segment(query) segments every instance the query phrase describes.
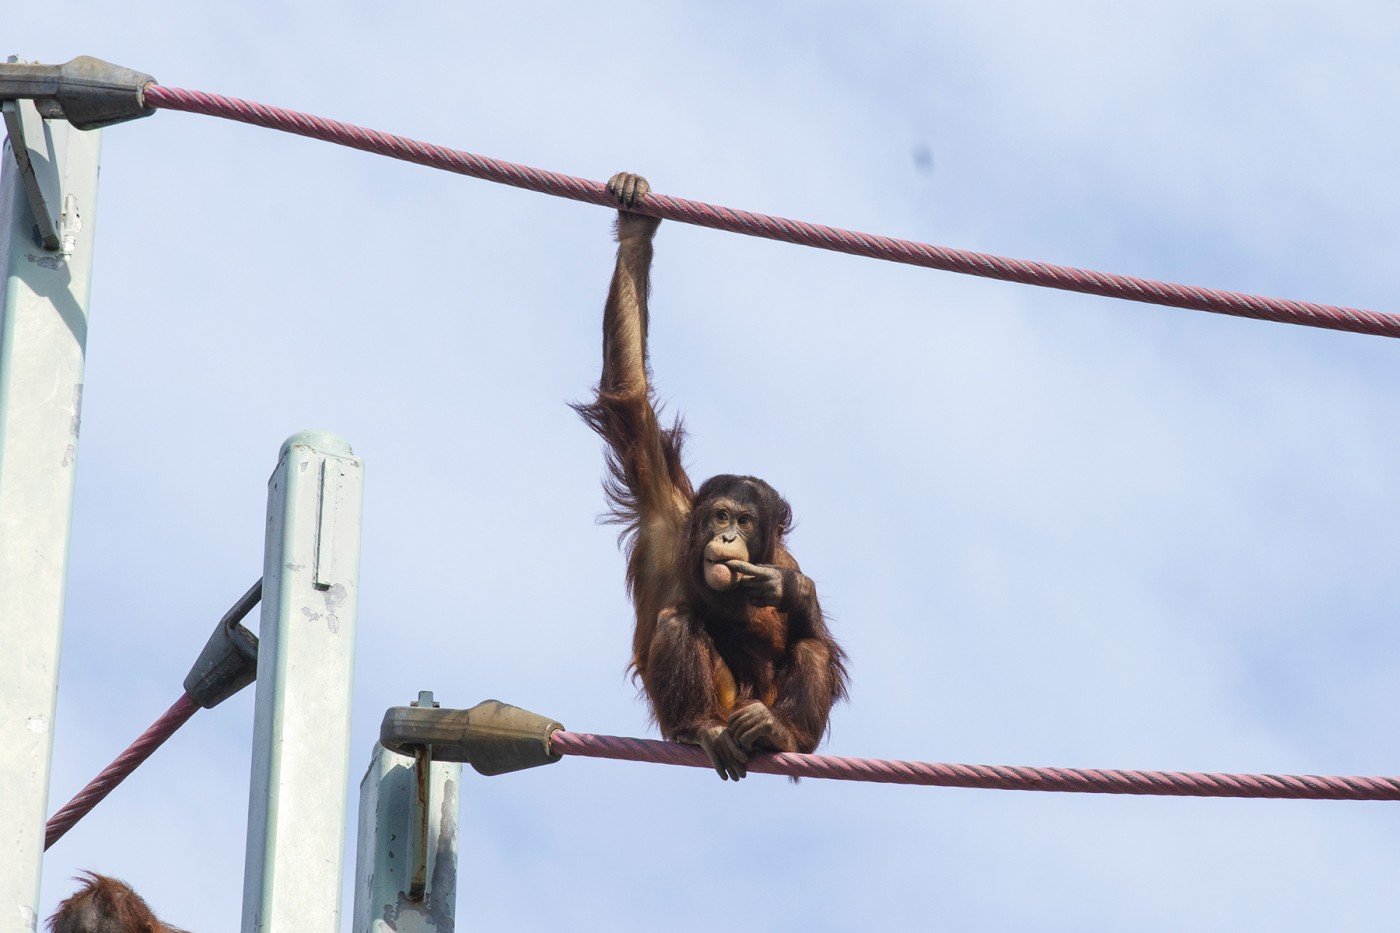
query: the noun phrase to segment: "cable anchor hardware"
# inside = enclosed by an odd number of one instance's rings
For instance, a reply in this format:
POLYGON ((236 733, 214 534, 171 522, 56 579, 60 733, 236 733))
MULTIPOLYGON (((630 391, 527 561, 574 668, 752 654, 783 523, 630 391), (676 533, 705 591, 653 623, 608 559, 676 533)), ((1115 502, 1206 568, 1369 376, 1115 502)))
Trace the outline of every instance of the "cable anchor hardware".
POLYGON ((32 99, 41 116, 47 119, 65 119, 77 129, 91 130, 151 115, 155 110, 145 104, 144 91, 157 80, 150 75, 109 63, 90 56, 79 56, 61 65, 12 62, 0 63, 0 101, 32 99))
POLYGON ((202 708, 212 708, 255 681, 257 672, 258 637, 239 623, 261 601, 263 580, 259 579, 228 611, 219 622, 183 683, 186 694, 202 708))
POLYGON ((492 776, 558 762, 560 758, 550 747, 550 736, 564 728, 558 721, 494 700, 486 700, 467 710, 437 708, 430 706, 393 707, 387 710, 381 725, 380 742, 387 750, 413 757, 417 748, 430 746, 432 760, 469 763, 479 774, 492 776))
POLYGON ((0 65, 0 107, 20 178, 34 217, 36 243, 46 250, 70 253, 79 222, 77 201, 71 197, 61 199, 51 147, 53 143, 43 128, 43 119, 65 119, 77 129, 90 130, 152 114, 155 110, 145 105, 144 90, 155 83, 154 77, 83 55, 61 65, 26 63, 13 56, 0 65))

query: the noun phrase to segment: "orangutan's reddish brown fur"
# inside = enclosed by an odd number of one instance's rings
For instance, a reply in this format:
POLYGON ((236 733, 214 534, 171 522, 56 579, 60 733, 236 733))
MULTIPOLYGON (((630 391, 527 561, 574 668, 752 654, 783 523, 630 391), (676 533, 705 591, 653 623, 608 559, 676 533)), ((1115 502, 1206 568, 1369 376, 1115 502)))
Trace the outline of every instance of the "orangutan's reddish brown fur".
MULTIPOLYGON (((748 754, 755 750, 813 752, 825 733, 831 708, 846 692, 845 654, 827 630, 814 586, 783 543, 793 517, 788 503, 767 482, 751 476, 719 475, 694 488, 682 464, 683 427, 661 428, 651 396, 647 356, 649 275, 658 220, 627 210, 642 204, 650 188, 642 177, 621 172, 608 183, 620 204, 617 227, 618 255, 604 314, 604 362, 595 401, 574 408, 609 445, 607 491, 614 521, 623 525, 628 558, 627 583, 637 611, 631 659, 664 737, 703 746, 721 778, 737 780, 745 776, 748 754)), ((742 388, 742 374, 727 383, 742 388)))
POLYGON ((160 921, 141 897, 121 880, 87 872, 81 888, 61 903, 47 922, 52 933, 188 933, 160 921))

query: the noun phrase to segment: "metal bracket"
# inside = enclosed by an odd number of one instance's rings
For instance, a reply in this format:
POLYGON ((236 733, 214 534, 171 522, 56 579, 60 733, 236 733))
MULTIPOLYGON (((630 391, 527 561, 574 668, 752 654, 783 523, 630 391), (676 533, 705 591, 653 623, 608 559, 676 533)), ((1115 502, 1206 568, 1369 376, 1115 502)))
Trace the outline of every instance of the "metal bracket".
MULTIPOLYGON (((431 745, 420 745, 413 748, 414 758, 415 793, 410 801, 410 842, 409 847, 411 872, 409 886, 406 894, 407 900, 421 902, 426 896, 427 882, 431 770, 433 755, 431 745)), ((440 705, 435 702, 431 691, 421 691, 418 699, 410 707, 435 710, 440 705)))
POLYGON ((0 64, 0 100, 33 100, 41 116, 47 119, 64 118, 77 129, 91 130, 150 115, 155 109, 146 107, 143 96, 146 87, 157 82, 152 76, 87 56, 80 56, 60 66, 20 62, 12 56, 7 63, 0 64))
POLYGON ((25 193, 35 220, 38 244, 50 251, 60 251, 76 220, 76 204, 59 204, 51 148, 42 119, 65 119, 78 129, 89 130, 149 115, 155 111, 144 105, 143 90, 155 81, 154 77, 83 55, 61 66, 26 63, 11 55, 0 67, 0 108, 25 193))
POLYGON ((258 638, 239 623, 261 601, 263 583, 260 578, 224 615, 184 681, 185 693, 202 708, 212 708, 250 684, 257 678, 258 638))
POLYGON ((389 750, 412 757, 418 747, 431 746, 433 760, 469 763, 479 773, 490 776, 553 763, 561 758, 550 749, 550 735, 564 728, 559 722, 495 700, 487 700, 468 710, 427 707, 394 707, 387 711, 381 724, 380 743, 389 750))
POLYGON ((34 218, 38 243, 46 250, 58 251, 62 242, 57 221, 49 206, 57 197, 54 166, 50 162, 46 166, 44 184, 36 173, 33 156, 26 136, 25 123, 29 121, 38 136, 43 130, 42 120, 38 119, 32 107, 25 107, 21 101, 5 100, 0 103, 10 148, 13 153, 23 188, 34 218), (51 189, 46 196, 45 187, 51 189))

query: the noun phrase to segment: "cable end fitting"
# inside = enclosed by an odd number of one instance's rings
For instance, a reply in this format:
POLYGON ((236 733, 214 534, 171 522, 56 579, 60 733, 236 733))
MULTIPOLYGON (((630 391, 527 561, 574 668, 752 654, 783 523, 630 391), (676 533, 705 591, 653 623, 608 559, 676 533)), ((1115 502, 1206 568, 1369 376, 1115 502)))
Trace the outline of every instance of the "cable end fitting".
POLYGON ((261 599, 262 583, 259 579, 230 609, 220 621, 184 681, 184 688, 187 695, 202 708, 212 708, 255 681, 257 672, 258 638, 239 623, 261 599))
POLYGON ((381 723, 380 743, 390 751, 412 756, 416 747, 430 746, 433 760, 469 763, 478 773, 491 776, 554 763, 562 757, 550 750, 550 737, 564 726, 548 718, 495 700, 486 700, 467 710, 415 706, 389 708, 381 723))
POLYGON ((147 116, 155 112, 144 101, 144 89, 157 81, 152 76, 87 56, 79 56, 62 65, 29 64, 13 61, 0 64, 0 100, 32 99, 43 117, 65 119, 77 129, 91 130, 147 116))

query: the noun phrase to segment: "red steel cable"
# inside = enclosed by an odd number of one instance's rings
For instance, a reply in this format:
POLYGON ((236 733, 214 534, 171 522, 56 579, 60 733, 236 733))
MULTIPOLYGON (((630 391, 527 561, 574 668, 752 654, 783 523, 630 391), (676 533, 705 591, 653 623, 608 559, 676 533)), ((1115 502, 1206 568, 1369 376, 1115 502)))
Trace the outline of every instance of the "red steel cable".
MULTIPOLYGON (((1400 336, 1400 315, 1381 312, 1245 294, 1054 265, 857 232, 650 193, 638 212, 653 216, 743 234, 941 270, 1134 301, 1293 324, 1390 337, 1400 336)), ((602 183, 499 160, 304 113, 205 92, 151 85, 144 89, 144 103, 149 107, 201 113, 292 133, 490 181, 614 208, 617 203, 602 183)))
MULTIPOLYGON (((751 772, 868 782, 991 789, 1166 796, 1356 800, 1400 800, 1400 778, 1172 772, 949 764, 853 758, 791 753, 751 755, 746 768, 751 772)), ((708 756, 697 746, 661 741, 557 731, 551 735, 551 750, 557 754, 712 768, 708 756)))
POLYGON ((113 790, 201 708, 186 694, 179 699, 136 740, 62 808, 49 819, 46 825, 45 850, 49 848, 113 790))

